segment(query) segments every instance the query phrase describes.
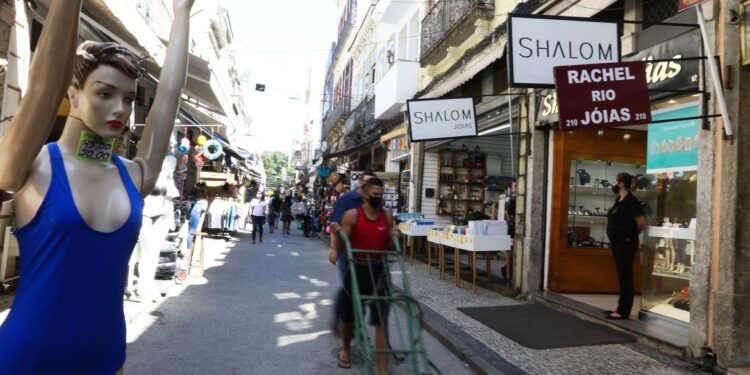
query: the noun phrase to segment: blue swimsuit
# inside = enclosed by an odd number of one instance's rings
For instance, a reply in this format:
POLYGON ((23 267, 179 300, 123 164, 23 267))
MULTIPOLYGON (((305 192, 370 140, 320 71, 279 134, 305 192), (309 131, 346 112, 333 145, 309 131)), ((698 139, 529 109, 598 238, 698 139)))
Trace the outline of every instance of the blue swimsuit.
POLYGON ((52 170, 51 184, 40 208, 31 222, 15 231, 20 247, 21 271, 17 293, 9 315, 0 328, 0 373, 12 375, 45 374, 111 375, 124 366, 126 352, 125 322, 123 308, 123 296, 129 259, 141 226, 143 201, 121 160, 112 156, 128 194, 131 210, 128 220, 117 230, 106 233, 97 231, 88 226, 75 205, 62 158, 57 143, 48 144, 52 170))

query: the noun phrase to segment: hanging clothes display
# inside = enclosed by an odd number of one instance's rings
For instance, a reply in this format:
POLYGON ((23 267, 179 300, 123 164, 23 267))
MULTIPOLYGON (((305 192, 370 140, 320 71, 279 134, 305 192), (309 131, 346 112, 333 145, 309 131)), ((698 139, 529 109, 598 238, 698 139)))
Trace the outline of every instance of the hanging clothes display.
POLYGON ((218 230, 230 232, 234 232, 237 231, 237 224, 239 220, 241 211, 241 206, 232 199, 225 197, 216 197, 210 204, 208 209, 205 227, 209 230, 218 230))

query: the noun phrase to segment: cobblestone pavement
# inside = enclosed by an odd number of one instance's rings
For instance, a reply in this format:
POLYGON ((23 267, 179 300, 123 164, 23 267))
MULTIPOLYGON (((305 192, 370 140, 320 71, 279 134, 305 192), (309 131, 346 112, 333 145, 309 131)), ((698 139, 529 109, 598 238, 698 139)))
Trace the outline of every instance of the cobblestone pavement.
MULTIPOLYGON (((410 283, 413 295, 427 309, 443 318, 439 324, 450 325, 466 334, 467 340, 480 343, 485 347, 479 349, 481 357, 491 363, 500 363, 498 373, 563 374, 702 374, 694 366, 661 353, 642 344, 606 345, 539 350, 527 348, 489 328, 459 311, 457 307, 503 306, 522 303, 480 287, 476 294, 472 292, 470 283, 463 282, 461 289, 454 287, 454 278, 446 273, 446 280, 440 280, 434 269, 430 276, 426 264, 416 262, 408 268, 410 283)), ((394 271, 394 282, 398 281, 402 275, 394 271)))

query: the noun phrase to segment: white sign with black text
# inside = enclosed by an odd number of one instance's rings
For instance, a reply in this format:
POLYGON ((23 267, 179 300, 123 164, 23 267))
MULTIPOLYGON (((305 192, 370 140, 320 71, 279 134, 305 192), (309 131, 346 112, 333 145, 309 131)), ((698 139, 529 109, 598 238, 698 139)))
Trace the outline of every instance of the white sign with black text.
POLYGON ((511 15, 509 22, 511 81, 511 87, 554 87, 553 67, 561 66, 616 62, 620 62, 620 41, 617 22, 595 21, 578 18, 519 15, 511 15))
POLYGON ((407 100, 409 120, 409 127, 410 137, 412 142, 473 136, 477 136, 476 116, 473 98, 454 98, 450 99, 439 99, 407 100))

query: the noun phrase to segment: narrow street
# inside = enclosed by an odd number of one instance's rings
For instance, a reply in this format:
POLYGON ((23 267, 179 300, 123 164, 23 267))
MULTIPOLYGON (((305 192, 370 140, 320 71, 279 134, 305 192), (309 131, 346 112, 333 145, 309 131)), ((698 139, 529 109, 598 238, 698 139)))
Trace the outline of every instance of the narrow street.
MULTIPOLYGON (((327 248, 321 240, 306 238, 294 229, 292 235, 266 234, 264 243, 251 246, 249 233, 240 233, 235 241, 206 240, 207 270, 203 281, 192 276, 188 284, 171 287, 169 296, 160 304, 125 303, 128 326, 128 357, 125 374, 354 374, 358 369, 343 370, 337 367, 336 354, 339 342, 329 329, 328 323, 332 312, 332 298, 340 283, 336 269, 326 261, 327 248)), ((446 374, 473 374, 462 362, 430 336, 424 333, 430 358, 446 374)), ((401 373, 398 367, 391 362, 394 373, 401 373)))

